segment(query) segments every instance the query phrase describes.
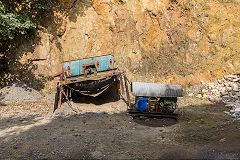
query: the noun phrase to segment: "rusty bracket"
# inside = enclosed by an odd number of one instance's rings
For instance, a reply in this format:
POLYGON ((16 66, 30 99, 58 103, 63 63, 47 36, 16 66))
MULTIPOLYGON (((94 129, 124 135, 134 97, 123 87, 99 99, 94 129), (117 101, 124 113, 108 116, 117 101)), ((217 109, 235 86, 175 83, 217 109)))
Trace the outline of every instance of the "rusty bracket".
POLYGON ((73 111, 77 113, 77 112, 72 106, 72 105, 67 96, 63 89, 62 88, 62 93, 65 97, 67 101, 69 106, 73 111))

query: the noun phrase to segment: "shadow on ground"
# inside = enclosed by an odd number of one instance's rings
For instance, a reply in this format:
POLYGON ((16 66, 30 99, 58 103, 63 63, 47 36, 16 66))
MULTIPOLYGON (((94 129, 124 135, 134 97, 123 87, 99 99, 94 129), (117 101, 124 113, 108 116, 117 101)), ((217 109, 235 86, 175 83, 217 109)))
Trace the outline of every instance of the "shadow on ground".
POLYGON ((133 121, 136 123, 140 125, 152 127, 166 127, 174 125, 178 123, 178 120, 174 118, 158 118, 154 117, 156 118, 152 117, 135 117, 134 116, 133 121))
POLYGON ((23 117, 2 119, 0 121, 1 126, 0 135, 0 156, 4 159, 100 159, 142 159, 146 158, 153 159, 219 159, 235 159, 239 158, 240 148, 239 150, 240 136, 238 133, 240 128, 240 123, 237 121, 233 121, 222 113, 224 109, 222 106, 210 105, 208 106, 188 106, 178 109, 179 116, 178 123, 173 123, 166 119, 150 119, 149 121, 160 122, 164 120, 171 125, 161 125, 157 126, 139 122, 139 120, 135 119, 125 112, 112 114, 104 113, 88 113, 73 115, 66 117, 57 117, 49 119, 29 117, 22 121, 23 117))

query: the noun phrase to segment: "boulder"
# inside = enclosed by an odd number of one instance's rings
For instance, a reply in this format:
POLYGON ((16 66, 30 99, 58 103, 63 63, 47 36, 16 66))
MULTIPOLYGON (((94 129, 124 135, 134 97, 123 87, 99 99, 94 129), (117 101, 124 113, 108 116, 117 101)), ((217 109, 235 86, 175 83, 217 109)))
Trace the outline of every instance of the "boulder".
POLYGON ((196 98, 197 97, 198 98, 202 98, 202 95, 201 94, 197 94, 196 98))
POLYGON ((237 84, 234 84, 232 88, 233 91, 238 92, 239 90, 239 88, 237 84))
POLYGON ((236 108, 234 111, 239 113, 240 112, 240 108, 236 108))
POLYGON ((235 108, 236 106, 236 104, 232 102, 228 102, 228 104, 227 102, 225 106, 228 108, 235 108))
POLYGON ((233 79, 233 82, 239 82, 240 80, 240 78, 237 78, 233 79))

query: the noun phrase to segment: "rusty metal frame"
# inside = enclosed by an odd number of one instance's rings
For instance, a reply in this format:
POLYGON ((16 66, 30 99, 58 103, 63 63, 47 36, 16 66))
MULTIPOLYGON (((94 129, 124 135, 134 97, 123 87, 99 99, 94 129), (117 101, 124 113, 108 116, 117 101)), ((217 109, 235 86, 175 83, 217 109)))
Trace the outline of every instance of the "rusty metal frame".
POLYGON ((98 75, 90 77, 80 78, 76 80, 71 80, 68 78, 65 79, 67 80, 63 80, 62 83, 63 85, 68 84, 70 84, 80 82, 91 80, 97 80, 99 79, 108 77, 116 75, 120 75, 123 73, 121 72, 110 71, 110 73, 102 74, 103 75, 98 75))
MULTIPOLYGON (((64 96, 67 98, 64 91, 64 86, 69 86, 67 85, 72 84, 87 81, 104 79, 105 78, 115 76, 119 76, 121 91, 121 93, 120 94, 125 96, 126 94, 126 100, 124 97, 126 104, 128 101, 127 108, 130 109, 131 107, 130 95, 129 91, 128 82, 125 72, 123 72, 117 71, 117 68, 114 68, 114 56, 110 63, 112 63, 113 67, 113 69, 107 69, 107 71, 96 73, 98 72, 93 72, 93 75, 90 75, 84 72, 84 76, 80 76, 80 75, 72 77, 68 77, 68 74, 66 74, 69 70, 69 68, 65 69, 62 65, 62 72, 60 72, 54 75, 54 77, 60 77, 59 80, 57 88, 57 93, 55 99, 55 106, 54 110, 61 107, 62 100, 64 96)), ((107 56, 108 56, 108 54, 106 55, 96 56, 87 58, 79 59, 77 60, 90 59, 98 57, 107 56)), ((87 64, 82 65, 85 66, 96 64, 94 63, 91 63, 87 64)), ((66 61, 63 63, 68 62, 72 62, 70 61, 66 61)))
POLYGON ((174 113, 170 114, 163 113, 154 111, 153 112, 149 112, 145 111, 146 112, 137 111, 134 109, 128 109, 129 114, 133 116, 139 117, 140 116, 151 117, 155 117, 168 118, 172 118, 177 120, 178 118, 178 114, 174 113))
POLYGON ((74 77, 79 79, 73 79, 66 77, 64 77, 64 67, 62 70, 62 74, 60 74, 59 84, 59 88, 58 93, 59 91, 58 99, 59 97, 58 101, 57 108, 60 108, 61 106, 63 95, 63 86, 66 85, 81 82, 91 80, 96 80, 104 78, 109 77, 116 75, 120 75, 120 79, 121 93, 122 95, 126 95, 127 107, 129 109, 131 109, 130 92, 129 93, 128 81, 125 72, 115 71, 109 71, 106 73, 100 74, 102 75, 97 75, 89 77, 80 77, 82 78, 74 77), (125 93, 124 90, 124 86, 125 88, 125 93))
MULTIPOLYGON (((124 93, 123 84, 123 77, 122 79, 123 72, 117 71, 110 71, 107 73, 106 73, 99 75, 88 77, 82 77, 78 79, 74 80, 70 80, 72 79, 68 78, 66 76, 64 80, 64 70, 63 68, 62 74, 60 76, 59 82, 59 86, 58 86, 59 88, 58 93, 59 91, 58 100, 57 108, 60 108, 61 106, 63 95, 63 87, 64 85, 76 83, 90 80, 96 80, 104 78, 109 77, 116 75, 120 75, 120 81, 121 85, 120 83, 122 90, 122 94, 124 93)), ((128 87, 126 87, 127 83, 125 79, 124 77, 125 83, 126 92, 130 92, 128 90, 128 87)), ((129 95, 129 93, 126 94, 129 95)), ((129 102, 130 104, 130 101, 129 102)))

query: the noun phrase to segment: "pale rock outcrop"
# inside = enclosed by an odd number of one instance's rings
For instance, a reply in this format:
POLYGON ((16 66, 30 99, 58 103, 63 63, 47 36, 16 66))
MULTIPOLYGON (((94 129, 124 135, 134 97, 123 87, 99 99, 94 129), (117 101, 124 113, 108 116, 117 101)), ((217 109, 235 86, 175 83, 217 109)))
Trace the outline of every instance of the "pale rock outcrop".
MULTIPOLYGON (((62 62, 82 58, 101 55, 114 54, 117 67, 121 70, 125 70, 130 80, 165 83, 177 83, 187 86, 197 84, 202 81, 207 82, 216 80, 225 75, 236 72, 240 69, 239 57, 240 47, 240 31, 239 27, 240 17, 240 2, 236 0, 227 1, 215 0, 181 0, 142 0, 140 1, 132 0, 60 0, 59 5, 54 8, 54 20, 46 19, 46 23, 49 21, 55 21, 47 26, 45 31, 39 34, 42 36, 41 44, 37 45, 33 53, 26 53, 25 59, 32 59, 37 66, 36 74, 44 74, 44 76, 51 76, 55 73, 60 71, 62 62)), ((49 82, 44 86, 52 88, 55 87, 55 82, 49 82)))

